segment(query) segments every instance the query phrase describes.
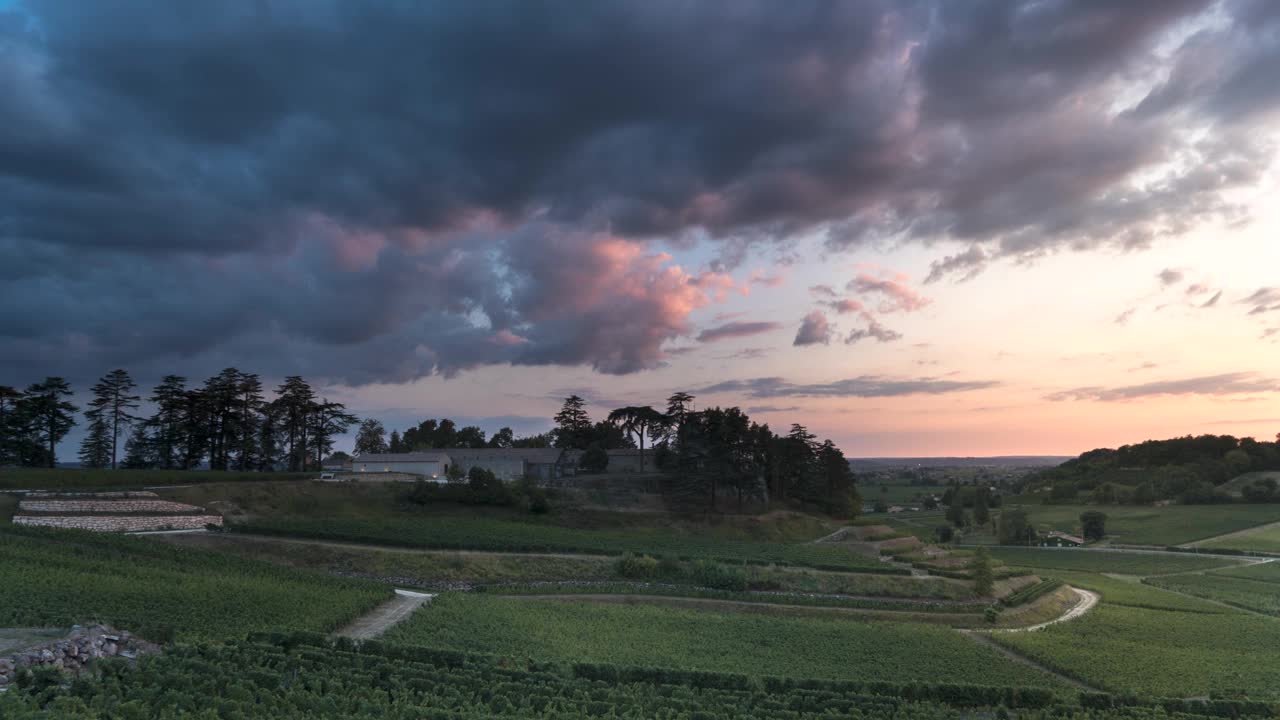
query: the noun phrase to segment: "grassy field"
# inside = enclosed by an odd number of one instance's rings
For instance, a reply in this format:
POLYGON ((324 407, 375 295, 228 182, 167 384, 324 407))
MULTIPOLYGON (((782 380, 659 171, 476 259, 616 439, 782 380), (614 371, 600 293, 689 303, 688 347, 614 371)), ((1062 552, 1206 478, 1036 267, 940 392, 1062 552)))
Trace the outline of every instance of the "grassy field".
POLYGON ((1274 525, 1260 528, 1236 536, 1204 543, 1199 546, 1208 549, 1221 548, 1276 553, 1280 553, 1280 525, 1274 525))
POLYGON ((592 530, 560 526, 532 519, 510 519, 438 514, 422 517, 405 517, 371 520, 319 517, 304 519, 261 519, 232 526, 242 532, 438 549, 461 549, 499 551, 579 553, 616 555, 628 552, 685 558, 703 558, 734 562, 776 563, 851 571, 880 571, 888 567, 876 559, 855 554, 842 545, 732 540, 692 533, 682 533, 672 527, 638 527, 592 530))
POLYGON ((1276 648, 1280 646, 1280 622, 1236 612, 1214 615, 1179 612, 1155 612, 1136 608, 1115 606, 1105 602, 1085 617, 1030 633, 995 633, 993 639, 1044 664, 1093 685, 1109 690, 1177 697, 1219 695, 1280 701, 1280 686, 1276 682, 1276 648))
POLYGON ((0 470, 0 489, 96 490, 199 483, 252 482, 291 480, 317 477, 319 473, 279 473, 179 470, 111 470, 68 468, 9 468, 0 470))
POLYGON ((389 633, 385 640, 543 660, 653 666, 762 675, 860 680, 962 682, 992 685, 1056 685, 1054 678, 1013 662, 951 630, 927 625, 768 617, 755 615, 682 610, 644 606, 618 606, 445 594, 389 633))
POLYGON ((1135 575, 1141 576, 1203 570, 1238 565, 1240 561, 1218 558, 1210 558, 1191 555, 1171 555, 1148 553, 1128 553, 1062 549, 998 547, 991 550, 992 556, 1014 566, 1061 569, 1089 572, 1135 575))
POLYGON ((1099 510, 1107 514, 1106 531, 1113 542, 1150 545, 1174 545, 1191 542, 1280 520, 1280 504, 1185 505, 1175 505, 1160 507, 1064 505, 1028 505, 1021 508, 1026 511, 1031 521, 1041 532, 1051 530, 1074 531, 1079 528, 1080 513, 1090 510, 1099 510))
POLYGON ((387 586, 284 568, 190 548, 180 548, 128 536, 11 527, 0 530, 0 626, 61 626, 98 620, 133 631, 146 638, 159 640, 239 637, 251 630, 286 629, 332 631, 391 596, 387 586))
POLYGON ((451 551, 427 552, 409 552, 373 547, 337 546, 285 540, 243 537, 232 534, 213 533, 159 536, 153 539, 185 547, 198 547, 244 558, 341 575, 389 580, 398 585, 428 587, 456 583, 488 583, 572 580, 604 580, 614 577, 613 562, 610 558, 575 558, 509 555, 451 551))
POLYGON ((1155 586, 1173 590, 1266 614, 1280 616, 1280 586, 1272 582, 1205 574, 1150 578, 1144 582, 1155 586))
POLYGON ((1280 561, 1270 562, 1222 569, 1214 571, 1210 574, 1231 577, 1242 578, 1265 582, 1280 583, 1280 561))
MULTIPOLYGON (((608 557, 562 557, 539 555, 513 555, 472 551, 446 551, 414 550, 350 544, 329 544, 286 538, 263 538, 227 533, 157 536, 153 539, 178 545, 204 548, 241 557, 347 576, 382 578, 402 586, 439 587, 454 583, 478 584, 622 579, 616 572, 617 559, 608 557)), ((968 600, 975 596, 970 584, 938 578, 918 579, 895 575, 861 574, 754 565, 744 568, 751 589, 923 599, 968 600)))
POLYGON ((1177 594, 1140 583, 1135 579, 1119 579, 1100 574, 1044 568, 1026 568, 1039 575, 1060 579, 1072 586, 1098 592, 1107 604, 1155 610, 1169 610, 1210 614, 1223 614, 1231 611, 1211 603, 1177 594))
POLYGON ((1244 474, 1236 477, 1220 486, 1218 488, 1234 495, 1240 495, 1243 489, 1258 480, 1269 478, 1280 481, 1280 472, 1272 471, 1259 471, 1244 474))

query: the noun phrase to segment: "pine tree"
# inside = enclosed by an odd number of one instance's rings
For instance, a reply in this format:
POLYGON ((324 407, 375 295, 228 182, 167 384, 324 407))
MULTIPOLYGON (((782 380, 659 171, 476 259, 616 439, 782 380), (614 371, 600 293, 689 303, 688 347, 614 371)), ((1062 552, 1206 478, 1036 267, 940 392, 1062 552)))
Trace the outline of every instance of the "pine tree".
POLYGON ((236 386, 237 396, 234 405, 235 421, 232 434, 232 441, 235 469, 242 472, 256 469, 262 465, 261 433, 260 428, 265 403, 262 391, 262 384, 258 375, 250 373, 239 373, 236 386))
POLYGON ((314 404, 309 419, 313 450, 314 468, 321 468, 324 456, 332 452, 334 436, 346 433, 350 427, 358 422, 358 418, 347 411, 342 403, 330 402, 326 399, 314 404))
POLYGON ((156 466, 154 439, 147 433, 151 423, 135 423, 134 430, 125 444, 125 455, 121 465, 125 469, 148 469, 156 466))
POLYGON ((157 467, 169 469, 181 466, 184 453, 185 442, 183 416, 187 401, 186 378, 175 375, 166 375, 154 389, 149 400, 156 406, 156 411, 148 421, 151 426, 154 458, 157 467))
POLYGON ((300 472, 305 470, 307 464, 310 417, 316 404, 314 390, 299 376, 289 376, 277 390, 277 399, 273 402, 279 413, 287 467, 290 472, 300 472))
POLYGON ((80 463, 83 467, 97 469, 104 469, 112 464, 111 430, 107 421, 100 412, 95 414, 91 411, 85 414, 89 421, 89 429, 82 441, 78 455, 80 463))
POLYGON ((401 453, 406 452, 399 431, 393 430, 390 436, 388 447, 390 453, 401 453))
POLYGON ((16 403, 17 420, 22 426, 21 439, 25 447, 20 450, 23 464, 56 467, 56 446, 76 423, 74 415, 78 408, 65 399, 73 394, 64 378, 48 377, 44 381, 30 385, 16 403))
POLYGON ((18 444, 19 425, 17 421, 15 404, 22 394, 10 386, 0 386, 0 467, 17 462, 18 458, 17 448, 18 444))
POLYGON ((561 448, 584 449, 590 442, 589 437, 592 427, 590 419, 585 409, 585 400, 578 395, 570 395, 564 402, 560 411, 554 416, 556 441, 555 447, 561 448))
MULTIPOLYGON (((110 372, 91 388, 93 399, 85 414, 91 423, 90 435, 86 437, 86 443, 101 433, 92 426, 100 422, 106 426, 105 440, 110 468, 115 469, 122 431, 126 430, 138 419, 130 412, 137 409, 140 397, 132 393, 136 385, 124 369, 117 369, 110 372)), ((89 448, 88 456, 94 458, 101 456, 100 448, 89 448)), ((82 447, 82 458, 87 450, 82 447)), ((101 465, 94 465, 91 467, 104 467, 101 465)))

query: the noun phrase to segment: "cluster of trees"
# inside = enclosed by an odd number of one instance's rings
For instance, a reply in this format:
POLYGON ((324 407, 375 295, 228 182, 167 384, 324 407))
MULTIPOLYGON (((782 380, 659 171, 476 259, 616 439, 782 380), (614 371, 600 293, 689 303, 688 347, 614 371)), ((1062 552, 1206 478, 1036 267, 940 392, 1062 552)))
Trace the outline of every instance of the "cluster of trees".
MULTIPOLYGON (((1096 504, 1148 504, 1163 500, 1173 500, 1187 504, 1230 502, 1235 499, 1220 489, 1220 485, 1246 472, 1280 470, 1280 442, 1261 442, 1251 438, 1238 438, 1228 435, 1202 435, 1144 442, 1115 449, 1095 449, 1055 467, 1028 476, 1026 485, 1049 488, 1048 502, 1073 503, 1083 499, 1096 504)), ((1253 502, 1275 502, 1280 498, 1266 483, 1257 483, 1244 493, 1244 499, 1253 502)))
MULTIPOLYGON (((92 398, 83 414, 87 430, 78 452, 81 465, 92 468, 132 468, 195 469, 206 465, 213 470, 264 471, 283 469, 301 471, 319 467, 324 456, 332 451, 335 439, 358 421, 342 404, 320 398, 306 381, 297 376, 287 377, 268 401, 259 376, 229 367, 198 386, 189 386, 186 377, 166 375, 146 399, 153 411, 148 416, 139 412, 143 399, 127 370, 112 370, 91 387, 92 398)), ((20 392, 0 385, 0 464, 53 467, 57 464, 56 447, 77 422, 78 407, 71 402, 72 389, 63 378, 51 377, 20 392)))
MULTIPOLYGON (((1024 510, 1017 509, 1001 511, 996 525, 998 542, 1003 545, 1037 545, 1039 536, 1024 510)), ((1085 511, 1079 516, 1083 538, 1088 541, 1102 540, 1106 533, 1107 514, 1097 511, 1085 511)))
POLYGON ((75 423, 74 413, 78 410, 68 399, 72 394, 68 383, 60 377, 48 377, 43 382, 31 384, 23 392, 8 386, 0 386, 0 465, 46 466, 51 467, 56 464, 56 447, 75 423))
POLYGON ((616 409, 601 423, 592 421, 585 409, 585 401, 577 395, 570 396, 555 417, 554 443, 557 447, 583 449, 583 468, 596 471, 607 458, 603 450, 619 447, 638 447, 642 471, 646 465, 646 448, 652 450, 652 466, 668 475, 672 491, 703 498, 713 508, 727 493, 739 502, 776 500, 814 507, 843 517, 855 514, 861 507, 854 476, 842 452, 829 439, 821 442, 802 425, 794 424, 786 435, 775 435, 767 424, 755 423, 738 407, 693 410, 694 396, 680 391, 668 397, 664 412, 648 406, 632 406, 616 409))
POLYGON ((382 422, 368 418, 360 424, 353 449, 356 454, 403 453, 438 449, 525 448, 552 447, 553 439, 550 433, 539 434, 525 437, 516 437, 511 428, 503 427, 490 437, 479 426, 466 426, 459 428, 453 420, 446 418, 425 420, 401 433, 394 429, 388 438, 382 422))
POLYGON ((993 491, 991 487, 986 485, 962 485, 955 483, 948 486, 941 499, 943 504, 947 506, 945 517, 950 524, 957 528, 972 526, 986 526, 991 520, 991 509, 1000 507, 1002 503, 1001 496, 993 491))

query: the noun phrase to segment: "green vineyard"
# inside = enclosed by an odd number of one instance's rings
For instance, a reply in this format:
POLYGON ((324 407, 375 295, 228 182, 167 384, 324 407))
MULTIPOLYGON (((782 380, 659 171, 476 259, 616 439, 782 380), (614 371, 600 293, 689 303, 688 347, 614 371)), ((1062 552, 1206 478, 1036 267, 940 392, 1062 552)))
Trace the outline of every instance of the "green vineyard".
POLYGON ((457 720, 499 717, 555 720, 586 717, 685 720, 823 720, 852 717, 867 720, 944 720, 1007 715, 1011 709, 1023 718, 1125 720, 1266 717, 1275 712, 1271 705, 1253 702, 1157 700, 1099 694, 1076 695, 1035 687, 995 687, 965 684, 805 680, 600 664, 521 662, 495 656, 370 642, 360 645, 311 635, 273 633, 222 645, 182 646, 142 661, 135 670, 118 663, 103 663, 95 680, 75 683, 65 690, 43 683, 40 677, 27 678, 18 689, 0 696, 0 716, 10 720, 130 719, 184 717, 197 719, 286 720, 354 718, 457 720))
POLYGON ((0 530, 0 627, 61 626, 98 621, 133 630, 153 640, 228 638, 263 629, 333 630, 391 596, 386 586, 250 561, 210 552, 179 548, 141 538, 83 532, 6 527, 0 530))

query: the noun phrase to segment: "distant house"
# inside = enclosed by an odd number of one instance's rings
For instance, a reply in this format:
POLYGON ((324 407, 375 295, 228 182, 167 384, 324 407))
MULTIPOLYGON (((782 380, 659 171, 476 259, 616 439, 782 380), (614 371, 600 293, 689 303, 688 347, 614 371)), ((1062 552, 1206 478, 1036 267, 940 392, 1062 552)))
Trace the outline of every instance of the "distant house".
POLYGON ((1040 537, 1040 547, 1082 547, 1086 542, 1083 538, 1058 531, 1051 531, 1040 537))
POLYGON ((422 452, 375 454, 367 454, 356 457, 352 462, 352 470, 357 473, 399 473, 418 476, 430 480, 443 481, 448 467, 452 462, 451 455, 443 451, 424 451, 422 452))
POLYGON ((480 467, 493 473, 501 480, 514 480, 525 476, 544 482, 561 476, 564 472, 561 463, 562 450, 557 448, 494 448, 474 449, 456 448, 448 451, 453 462, 466 473, 473 467, 480 467))

